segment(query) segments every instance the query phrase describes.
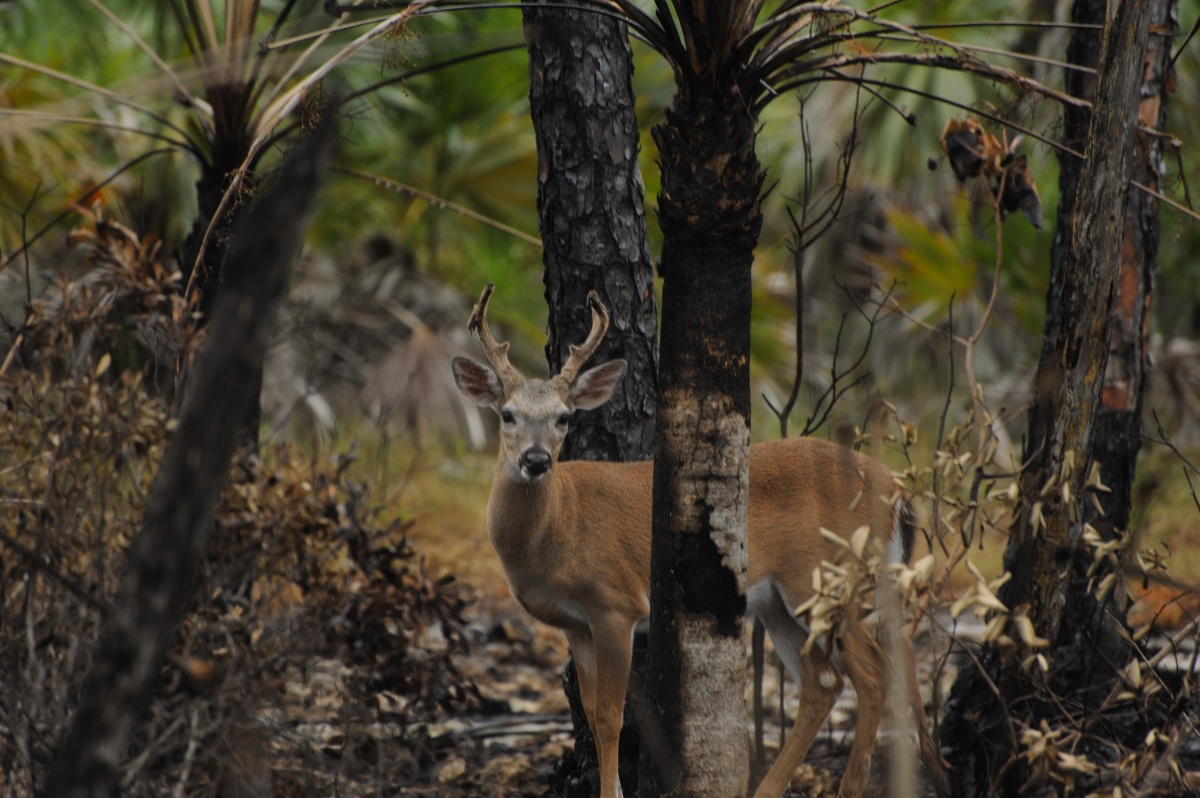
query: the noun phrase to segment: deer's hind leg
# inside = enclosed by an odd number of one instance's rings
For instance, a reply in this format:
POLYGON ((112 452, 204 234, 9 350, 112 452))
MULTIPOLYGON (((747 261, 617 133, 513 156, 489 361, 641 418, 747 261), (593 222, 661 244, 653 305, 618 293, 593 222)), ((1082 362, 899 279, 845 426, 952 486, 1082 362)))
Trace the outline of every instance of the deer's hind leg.
POLYGON ((858 703, 854 728, 855 734, 839 793, 839 798, 854 798, 862 794, 868 781, 876 738, 885 707, 887 682, 886 663, 883 652, 874 635, 858 618, 850 618, 843 625, 839 641, 843 664, 857 695, 858 703))
POLYGON ((788 786, 798 766, 810 748, 843 688, 843 680, 826 654, 816 645, 806 652, 803 647, 809 636, 803 625, 796 619, 777 588, 768 582, 761 582, 751 588, 748 597, 751 612, 761 619, 771 638, 777 654, 799 687, 800 699, 798 716, 777 759, 755 793, 755 798, 778 798, 788 786))

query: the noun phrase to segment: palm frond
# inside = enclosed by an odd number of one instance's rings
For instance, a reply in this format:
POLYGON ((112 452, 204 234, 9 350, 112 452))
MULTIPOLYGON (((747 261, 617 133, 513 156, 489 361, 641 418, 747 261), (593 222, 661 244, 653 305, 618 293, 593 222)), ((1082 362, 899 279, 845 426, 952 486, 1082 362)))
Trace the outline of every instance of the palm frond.
POLYGON ((186 131, 159 112, 122 94, 66 73, 4 53, 0 53, 0 62, 54 79, 104 98, 116 104, 130 108, 143 114, 154 121, 175 132, 185 139, 191 141, 186 131))
MULTIPOLYGON (((136 47, 169 79, 173 87, 185 101, 190 108, 196 109, 195 97, 188 87, 180 77, 152 47, 117 15, 110 10, 99 0, 89 0, 87 1, 113 25, 131 40, 136 47)), ((197 119, 206 136, 211 135, 211 124, 202 114, 196 113, 197 119)))

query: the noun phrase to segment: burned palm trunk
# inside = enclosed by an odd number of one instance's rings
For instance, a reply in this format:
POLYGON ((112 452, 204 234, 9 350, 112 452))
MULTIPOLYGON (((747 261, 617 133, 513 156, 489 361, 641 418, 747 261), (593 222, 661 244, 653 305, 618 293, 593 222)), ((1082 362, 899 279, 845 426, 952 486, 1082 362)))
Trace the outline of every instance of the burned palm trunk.
POLYGON ((684 796, 731 796, 744 794, 749 779, 743 692, 728 687, 744 681, 743 617, 745 612, 749 418, 749 350, 751 267, 761 224, 760 198, 763 176, 754 151, 756 124, 734 91, 684 85, 655 133, 663 173, 658 212, 664 236, 662 267, 664 283, 653 497, 653 542, 648 693, 663 736, 663 752, 653 764, 643 757, 642 794, 684 796))
MULTIPOLYGON (((213 85, 208 88, 208 97, 214 108, 214 128, 207 158, 201 165, 201 173, 196 185, 197 197, 197 216, 182 248, 182 260, 190 297, 195 297, 198 326, 208 326, 225 282, 232 277, 226 273, 226 269, 256 269, 257 264, 226 263, 236 220, 252 195, 251 187, 244 185, 233 187, 234 195, 227 201, 226 196, 238 171, 250 156, 249 86, 235 82, 225 85, 213 85)), ((255 400, 236 423, 239 431, 239 443, 257 446, 261 412, 259 397, 262 385, 262 368, 248 376, 255 400)), ((190 375, 180 374, 180 386, 185 385, 190 375)))
POLYGON ((201 173, 196 185, 197 195, 197 216, 183 247, 182 257, 188 284, 197 297, 202 323, 207 321, 219 293, 234 220, 250 193, 244 189, 230 201, 224 201, 235 175, 250 155, 251 141, 248 98, 251 88, 238 82, 208 85, 207 93, 213 108, 213 129, 210 142, 210 150, 201 166, 201 173))
MULTIPOLYGON (((590 321, 585 302, 588 291, 595 289, 611 313, 612 324, 596 355, 596 362, 624 358, 630 369, 611 401, 575 419, 561 455, 562 459, 621 461, 644 460, 650 456, 653 437, 657 371, 656 310, 643 205, 644 188, 637 159, 639 141, 632 86, 632 57, 625 24, 587 9, 539 8, 540 3, 527 1, 524 16, 530 61, 530 104, 538 151, 538 203, 550 336, 546 352, 552 374, 557 372, 569 355, 569 346, 585 339, 590 321)), ((550 795, 589 798, 599 788, 595 743, 584 719, 573 662, 569 660, 562 676, 571 707, 576 745, 559 763, 551 779, 550 795)), ((621 737, 621 777, 633 795, 640 744, 635 713, 627 710, 621 737)), ((635 673, 641 659, 635 651, 635 673)), ((636 683, 629 695, 636 701, 636 683)))

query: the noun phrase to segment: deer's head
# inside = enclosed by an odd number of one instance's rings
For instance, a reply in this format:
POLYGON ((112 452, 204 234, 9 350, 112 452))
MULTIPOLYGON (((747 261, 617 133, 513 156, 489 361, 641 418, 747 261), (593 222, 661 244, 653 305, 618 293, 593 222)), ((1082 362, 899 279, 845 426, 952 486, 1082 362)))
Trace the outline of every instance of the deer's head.
POLYGON ((540 480, 551 470, 567 433, 571 416, 576 409, 590 410, 600 406, 610 398, 626 373, 627 363, 623 360, 614 360, 579 373, 582 367, 596 350, 608 327, 609 315, 595 291, 589 292, 587 302, 592 314, 592 329, 583 344, 570 346, 569 357, 558 374, 546 380, 526 379, 508 361, 509 344, 495 342, 486 323, 486 307, 495 284, 488 283, 470 318, 468 328, 477 334, 491 368, 468 358, 454 358, 452 365, 457 387, 473 404, 494 409, 501 418, 501 451, 510 476, 532 482, 540 480))

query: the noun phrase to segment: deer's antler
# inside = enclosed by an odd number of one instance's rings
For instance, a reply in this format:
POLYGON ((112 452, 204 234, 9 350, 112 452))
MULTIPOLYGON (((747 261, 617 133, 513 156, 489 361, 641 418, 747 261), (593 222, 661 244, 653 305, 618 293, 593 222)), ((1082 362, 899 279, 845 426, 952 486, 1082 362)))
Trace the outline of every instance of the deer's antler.
POLYGON ((520 382, 522 378, 510 363, 507 354, 510 346, 508 342, 499 343, 493 337, 487 324, 486 315, 487 304, 496 286, 490 281, 484 289, 468 321, 468 330, 476 334, 487 358, 492 365, 506 390, 511 386, 520 382))
POLYGON ((587 296, 587 305, 592 312, 592 327, 586 340, 580 345, 571 345, 569 357, 558 374, 554 379, 564 383, 568 386, 573 384, 579 371, 592 356, 602 340, 609 326, 609 314, 596 292, 592 289, 587 296))

